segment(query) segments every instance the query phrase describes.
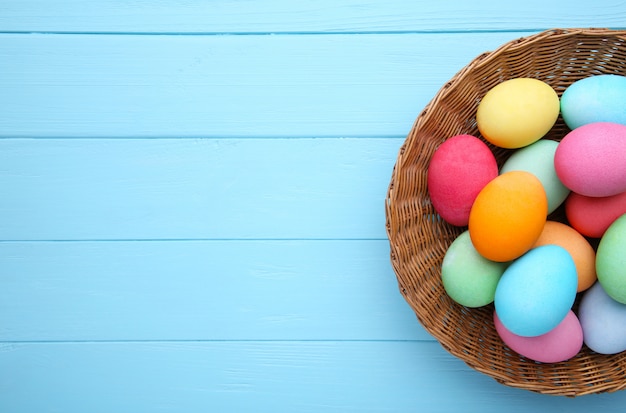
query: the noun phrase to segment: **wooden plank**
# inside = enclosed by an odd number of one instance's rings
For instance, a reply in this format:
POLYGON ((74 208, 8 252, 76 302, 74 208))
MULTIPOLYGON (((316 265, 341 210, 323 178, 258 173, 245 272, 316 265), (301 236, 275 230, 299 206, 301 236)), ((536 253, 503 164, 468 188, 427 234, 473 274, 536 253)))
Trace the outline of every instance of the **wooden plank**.
POLYGON ((0 341, 121 340, 387 340, 432 339, 422 328, 399 292, 396 279, 389 262, 389 250, 387 241, 219 241, 205 242, 172 241, 168 242, 0 242, 0 284, 0 341))
POLYGON ((56 1, 42 0, 4 0, 0 6, 0 31, 94 32, 245 33, 344 32, 453 31, 533 30, 555 27, 598 27, 625 26, 626 12, 622 2, 616 0, 599 2, 590 10, 587 2, 558 0, 549 2, 534 0, 522 2, 502 2, 496 7, 489 1, 480 1, 469 4, 461 0, 441 2, 425 1, 381 0, 375 1, 345 0, 340 2, 325 0, 312 2, 276 0, 263 2, 228 0, 213 0, 209 2, 200 0, 176 1, 154 0, 124 1, 98 0, 86 2, 75 0, 56 1))
POLYGON ((384 200, 391 173, 402 139, 171 139, 103 140, 57 139, 44 140, 0 139, 0 233, 3 240, 185 239, 385 239, 384 200))
POLYGON ((0 346, 0 410, 13 413, 148 411, 171 412, 308 412, 403 412, 416 410, 437 413, 457 411, 491 413, 500 413, 505 405, 507 413, 545 412, 549 411, 621 413, 626 402, 626 392, 589 396, 574 399, 542 395, 503 386, 486 376, 470 369, 432 342, 191 342, 187 343, 91 343, 5 344, 0 346))
POLYGON ((370 35, 196 36, 0 34, 0 137, 61 138, 247 137, 405 137, 419 112, 447 80, 475 57, 525 33, 486 33, 370 35))

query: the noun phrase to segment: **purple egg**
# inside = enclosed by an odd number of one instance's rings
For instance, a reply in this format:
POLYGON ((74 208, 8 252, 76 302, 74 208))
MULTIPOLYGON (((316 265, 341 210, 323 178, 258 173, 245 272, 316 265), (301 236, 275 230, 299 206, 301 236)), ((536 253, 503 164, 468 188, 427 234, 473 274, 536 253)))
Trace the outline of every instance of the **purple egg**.
POLYGON ((590 349, 598 353, 605 354, 615 354, 626 350, 626 304, 622 304, 612 299, 604 290, 600 283, 596 282, 592 287, 585 292, 581 300, 578 312, 579 319, 583 330, 584 342, 590 349))

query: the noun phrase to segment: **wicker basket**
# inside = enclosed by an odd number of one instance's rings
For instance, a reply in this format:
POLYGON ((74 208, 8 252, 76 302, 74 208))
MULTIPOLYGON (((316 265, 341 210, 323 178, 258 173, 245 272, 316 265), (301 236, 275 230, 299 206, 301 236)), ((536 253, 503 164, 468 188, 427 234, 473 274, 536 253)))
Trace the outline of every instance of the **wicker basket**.
MULTIPOLYGON (((626 75, 626 31, 602 29, 554 29, 508 42, 492 52, 479 55, 442 87, 418 117, 399 152, 388 190, 386 202, 386 223, 391 252, 391 261, 398 280, 400 292, 415 312, 420 323, 451 354, 461 359, 470 367, 506 385, 541 393, 570 396, 617 391, 626 388, 626 352, 614 355, 600 355, 584 347, 577 356, 565 362, 548 364, 534 362, 519 355, 503 344, 493 325, 493 306, 469 309, 455 303, 447 296, 441 281, 441 265, 447 247, 465 228, 451 226, 439 218, 431 204, 427 189, 427 170, 432 153, 447 138, 464 133, 480 136, 475 119, 477 105, 488 90, 504 80, 520 77, 538 78, 551 85, 560 96, 567 86, 577 80, 594 75, 610 73, 626 75)), ((560 140, 569 130, 560 117, 546 138, 560 140)), ((490 146, 494 152, 500 167, 511 151, 490 146)), ((564 221, 562 208, 549 218, 564 221)))

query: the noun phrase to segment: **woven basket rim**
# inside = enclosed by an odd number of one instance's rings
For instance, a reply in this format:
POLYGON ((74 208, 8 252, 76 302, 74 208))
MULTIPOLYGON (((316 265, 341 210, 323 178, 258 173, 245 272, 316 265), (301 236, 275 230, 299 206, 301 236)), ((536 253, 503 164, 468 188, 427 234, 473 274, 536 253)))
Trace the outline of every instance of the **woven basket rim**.
MULTIPOLYGON (((424 300, 415 298, 404 278, 422 277, 414 267, 407 269, 404 265, 415 258, 415 253, 407 259, 398 258, 407 254, 403 249, 408 243, 406 239, 412 237, 417 224, 407 222, 413 219, 406 211, 415 204, 429 202, 423 199, 412 199, 410 203, 406 201, 412 190, 403 180, 415 163, 420 153, 416 148, 423 144, 423 129, 439 121, 441 111, 437 111, 439 105, 448 104, 451 98, 465 83, 475 81, 471 78, 476 72, 488 70, 499 59, 551 42, 556 44, 581 38, 603 41, 615 39, 626 52, 626 31, 604 28, 554 28, 512 40, 489 52, 484 52, 473 59, 440 88, 415 119, 412 127, 400 149, 393 167, 385 201, 385 226, 390 245, 390 256, 393 269, 396 274, 401 294, 414 311, 420 323, 449 353, 462 360, 471 368, 489 376, 505 385, 545 394, 575 396, 597 393, 612 392, 626 388, 626 351, 612 356, 601 355, 588 351, 567 362, 556 363, 552 366, 527 360, 508 349, 508 357, 516 363, 520 360, 526 372, 522 374, 492 367, 489 359, 482 360, 470 353, 474 350, 458 347, 455 339, 427 320, 430 313, 422 308, 424 301, 433 301, 437 305, 441 298, 434 292, 424 300), (602 370, 594 374, 590 373, 599 362, 611 367, 609 374, 602 370), (555 377, 534 377, 535 371, 541 370, 540 375, 547 372, 555 377), (408 224, 411 230, 405 229, 408 224)), ((474 311, 456 307, 452 311, 474 311)), ((423 239, 418 237, 417 243, 423 243, 423 239)), ((417 249, 421 245, 415 245, 411 248, 417 249)))

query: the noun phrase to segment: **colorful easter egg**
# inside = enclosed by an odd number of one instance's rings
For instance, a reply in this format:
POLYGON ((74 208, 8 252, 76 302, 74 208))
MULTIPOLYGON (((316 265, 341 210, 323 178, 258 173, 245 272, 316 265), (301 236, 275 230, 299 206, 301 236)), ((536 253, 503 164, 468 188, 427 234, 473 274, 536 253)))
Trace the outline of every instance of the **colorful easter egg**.
POLYGON ((517 335, 527 337, 537 336, 547 333, 561 323, 573 305, 576 295, 578 280, 575 264, 569 253, 562 247, 555 245, 544 245, 532 249, 509 265, 503 274, 497 286, 494 301, 495 309, 501 321, 508 330, 517 335))
POLYGON ((602 122, 611 122, 626 125, 626 90, 626 77, 614 74, 604 74, 584 78, 572 83, 563 93, 560 100, 562 117, 567 126, 572 130, 589 123, 602 122))
POLYGON ((547 195, 548 205, 548 213, 555 211, 564 201, 567 197, 570 191, 559 179, 554 168, 554 156, 559 143, 552 140, 542 139, 527 146, 517 150, 505 161, 499 173, 505 173, 514 170, 521 170, 529 172, 536 176, 541 182, 547 195))
POLYGON ((510 261, 522 255, 532 247, 543 230, 547 214, 547 199, 543 186, 537 177, 527 171, 511 171, 500 175, 487 184, 480 192, 476 198, 470 212, 468 228, 473 245, 482 256, 490 260, 500 262, 510 261))
POLYGON ((605 354, 615 354, 626 350, 626 304, 620 303, 612 299, 605 291, 600 283, 596 283, 591 288, 583 293, 578 310, 579 319, 583 330, 584 342, 590 349, 598 353, 605 354))
POLYGON ((544 136, 553 126, 559 114, 560 108, 559 97, 550 85, 540 80, 531 78, 515 78, 504 81, 488 91, 478 105, 476 116, 477 125, 482 136, 487 140, 497 146, 504 148, 519 148, 531 144, 544 136))
POLYGON ((566 216, 570 225, 583 235, 592 238, 601 238, 604 233, 613 222, 620 216, 626 213, 626 192, 607 197, 589 197, 572 192, 565 201, 565 210, 566 216))
POLYGON ((546 363, 554 363, 568 360, 573 357, 581 350, 583 343, 583 331, 580 323, 574 312, 570 310, 565 317, 555 328, 544 334, 532 337, 526 337, 517 335, 509 331, 502 323, 494 311, 494 323, 496 331, 504 343, 513 350, 523 356, 535 361, 546 363))
POLYGON ((570 132, 562 139, 557 148, 554 160, 556 173, 563 184, 573 191, 586 196, 599 197, 611 196, 626 191, 626 125, 604 122, 585 124, 570 132))
POLYGON ((612 223, 603 235, 597 248, 596 259, 596 269, 598 280, 608 295, 615 300, 626 305, 626 213, 612 223))
POLYGON ((557 245, 562 247, 570 253, 575 263, 578 280, 577 293, 587 289, 593 285, 597 279, 595 266, 596 262, 595 251, 589 242, 579 233, 574 229, 566 224, 554 221, 547 221, 541 234, 533 247, 545 245, 557 245))
POLYGON ((447 293, 455 302, 468 307, 480 307, 493 302, 497 285, 500 278, 508 264, 487 260, 478 253, 473 246, 467 230, 458 236, 448 248, 442 262, 442 283, 447 293))
POLYGON ((442 218, 450 224, 458 226, 464 226, 468 224, 470 209, 477 195, 486 184, 498 175, 498 169, 494 155, 483 141, 471 135, 457 135, 447 140, 438 147, 431 159, 428 170, 428 189, 433 206, 442 218))

